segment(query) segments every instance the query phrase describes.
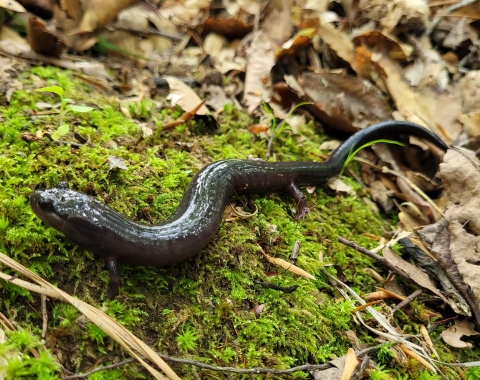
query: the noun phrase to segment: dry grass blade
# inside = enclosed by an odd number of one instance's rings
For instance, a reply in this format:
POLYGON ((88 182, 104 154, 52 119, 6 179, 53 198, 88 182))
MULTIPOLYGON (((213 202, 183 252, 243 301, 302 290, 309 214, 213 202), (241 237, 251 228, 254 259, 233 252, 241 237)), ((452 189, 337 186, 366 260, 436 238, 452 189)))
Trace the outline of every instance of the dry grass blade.
MULTIPOLYGON (((435 365, 433 360, 429 357, 424 348, 407 340, 411 336, 403 334, 399 334, 396 330, 382 314, 370 306, 367 310, 375 320, 376 319, 380 326, 384 328, 386 332, 375 329, 367 325, 363 320, 359 312, 355 313, 355 314, 364 327, 376 334, 392 342, 402 343, 406 347, 420 357, 424 358, 429 364, 432 369, 436 372, 441 372, 435 365)), ((341 281, 331 275, 327 272, 323 271, 331 281, 334 284, 342 286, 337 288, 340 293, 347 299, 349 294, 354 298, 362 305, 366 303, 355 291, 341 281)))
MULTIPOLYGON (((53 297, 70 303, 124 348, 135 358, 157 379, 166 379, 163 375, 143 360, 140 355, 144 356, 154 363, 167 375, 169 379, 180 380, 180 378, 152 349, 113 319, 101 311, 91 305, 73 297, 67 293, 57 288, 12 259, 0 252, 0 261, 4 264, 40 285, 42 294, 47 294, 53 297)), ((15 280, 14 282, 19 286, 23 286, 20 282, 15 280)), ((29 290, 36 291, 32 287, 29 290)))
POLYGON ((259 248, 266 259, 271 263, 275 265, 277 265, 285 269, 286 270, 303 277, 310 279, 315 280, 315 277, 309 273, 295 265, 291 263, 279 258, 275 258, 265 253, 261 247, 259 247, 259 248))

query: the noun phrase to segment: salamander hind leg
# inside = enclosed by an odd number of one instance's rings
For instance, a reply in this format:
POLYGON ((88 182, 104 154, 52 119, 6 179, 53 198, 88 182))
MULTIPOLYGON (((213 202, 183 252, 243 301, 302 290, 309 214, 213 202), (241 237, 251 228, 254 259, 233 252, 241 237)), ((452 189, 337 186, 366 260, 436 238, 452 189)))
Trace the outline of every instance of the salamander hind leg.
POLYGON ((297 213, 295 217, 298 221, 298 219, 303 219, 305 216, 309 211, 306 198, 302 191, 292 182, 286 187, 286 191, 295 199, 297 206, 297 213))
POLYGON ((119 266, 115 259, 113 258, 106 258, 106 263, 109 273, 110 277, 108 293, 110 299, 114 299, 119 293, 120 279, 120 271, 119 266))

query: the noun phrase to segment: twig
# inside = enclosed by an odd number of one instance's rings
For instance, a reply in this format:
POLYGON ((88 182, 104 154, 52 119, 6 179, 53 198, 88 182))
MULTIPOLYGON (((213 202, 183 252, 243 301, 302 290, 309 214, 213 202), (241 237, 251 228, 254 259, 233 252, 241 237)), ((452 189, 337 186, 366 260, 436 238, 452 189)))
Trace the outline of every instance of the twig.
POLYGON ((423 292, 422 289, 417 289, 416 291, 411 294, 402 301, 392 309, 391 313, 392 315, 397 311, 402 308, 406 306, 410 303, 416 298, 423 292))
MULTIPOLYGON (((283 370, 273 368, 261 367, 247 369, 230 367, 219 367, 203 363, 198 361, 178 358, 162 354, 158 355, 166 361, 189 365, 190 365, 219 372, 231 372, 241 374, 264 374, 268 373, 277 374, 289 374, 298 371, 324 370, 333 367, 333 365, 329 363, 319 364, 307 364, 283 370)), ((61 378, 60 380, 83 379, 97 372, 116 368, 136 361, 132 358, 127 360, 103 367, 100 367, 86 373, 69 376, 61 378)), ((357 358, 363 356, 373 351, 381 348, 385 344, 381 344, 365 349, 356 353, 357 358)))
POLYGON ((7 331, 8 330, 14 331, 15 329, 15 328, 8 318, 2 313, 0 311, 0 322, 4 327, 7 331))
POLYGON ((136 359, 135 358, 131 358, 114 364, 102 367, 99 367, 91 371, 81 374, 79 374, 63 377, 59 380, 81 379, 86 378, 91 375, 97 372, 103 371, 116 368, 136 361, 136 359))
POLYGON ((474 3, 478 1, 479 0, 464 0, 457 3, 453 4, 446 8, 437 16, 433 19, 430 25, 427 29, 425 33, 425 35, 429 36, 436 27, 442 18, 446 16, 453 11, 474 3))
POLYGON ((396 267, 389 261, 386 258, 379 255, 358 245, 357 244, 342 237, 338 235, 338 241, 343 244, 352 248, 368 256, 381 263, 396 273, 408 279, 411 278, 405 273, 396 267))
POLYGON ((42 294, 41 296, 41 300, 42 320, 42 331, 41 335, 42 339, 45 339, 47 333, 48 323, 48 316, 46 304, 46 295, 42 294))

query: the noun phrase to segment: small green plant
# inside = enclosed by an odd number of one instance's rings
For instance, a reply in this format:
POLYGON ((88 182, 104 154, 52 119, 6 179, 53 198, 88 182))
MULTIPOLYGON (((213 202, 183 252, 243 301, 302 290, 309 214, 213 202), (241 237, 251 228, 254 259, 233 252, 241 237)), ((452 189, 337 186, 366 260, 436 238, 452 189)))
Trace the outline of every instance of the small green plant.
POLYGON ((440 380, 441 378, 439 375, 430 373, 426 370, 425 369, 417 378, 417 380, 440 380))
POLYGON ((387 370, 384 370, 382 365, 377 367, 379 368, 370 372, 370 377, 368 377, 372 380, 393 380, 389 373, 391 371, 387 370))
POLYGON ((354 158, 358 153, 360 151, 370 146, 380 143, 384 143, 393 144, 401 146, 405 145, 404 144, 400 142, 392 140, 386 139, 380 139, 372 141, 371 141, 363 145, 352 152, 350 153, 345 161, 341 172, 340 175, 342 175, 344 170, 347 166, 354 158))
POLYGON ((7 339, 0 344, 0 379, 44 379, 48 380, 58 378, 56 374, 59 370, 59 366, 52 355, 44 349, 43 345, 37 337, 27 330, 19 330, 11 332, 6 331, 7 339), (31 350, 35 348, 37 352, 36 356, 33 356, 31 350))
POLYGON ((88 323, 87 326, 87 333, 89 338, 96 342, 97 346, 97 347, 100 352, 105 354, 106 352, 103 346, 104 344, 104 340, 108 335, 101 329, 96 325, 92 323, 88 323))
POLYGON ((52 140, 58 141, 61 137, 65 135, 69 132, 70 128, 68 124, 64 123, 64 119, 67 114, 71 111, 83 113, 89 112, 94 109, 91 107, 68 104, 69 102, 73 102, 73 100, 68 98, 63 98, 64 91, 62 87, 58 86, 51 86, 38 89, 35 91, 42 92, 50 92, 54 93, 60 97, 60 104, 59 125, 56 131, 51 134, 52 140))
POLYGON ((387 343, 380 347, 380 348, 377 352, 377 359, 381 364, 385 365, 389 363, 395 356, 393 350, 392 352, 391 347, 396 343, 387 343))
POLYGON ((197 341, 199 338, 197 333, 196 328, 189 326, 183 328, 182 332, 177 335, 176 339, 178 346, 180 350, 186 352, 195 350, 197 347, 197 341))
POLYGON ((469 367, 465 373, 465 379, 468 380, 480 380, 480 367, 471 367, 470 369, 469 367))
POLYGON ((54 307, 53 316, 60 321, 59 325, 63 328, 68 328, 74 325, 75 321, 79 315, 79 310, 72 305, 68 304, 59 304, 54 307))

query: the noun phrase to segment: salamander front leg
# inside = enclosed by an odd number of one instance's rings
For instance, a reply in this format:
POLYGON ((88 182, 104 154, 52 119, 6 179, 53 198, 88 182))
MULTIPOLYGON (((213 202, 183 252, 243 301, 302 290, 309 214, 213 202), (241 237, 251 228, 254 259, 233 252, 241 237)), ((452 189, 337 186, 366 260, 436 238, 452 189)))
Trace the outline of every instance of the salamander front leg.
POLYGON ((295 217, 298 221, 298 219, 303 219, 305 216, 309 211, 307 204, 307 201, 305 196, 299 188, 292 182, 287 186, 286 190, 295 200, 297 204, 297 213, 295 217))
POLYGON ((107 258, 106 260, 106 264, 109 272, 110 277, 108 294, 110 299, 114 299, 119 293, 120 279, 120 272, 119 267, 115 259, 111 258, 107 258))

